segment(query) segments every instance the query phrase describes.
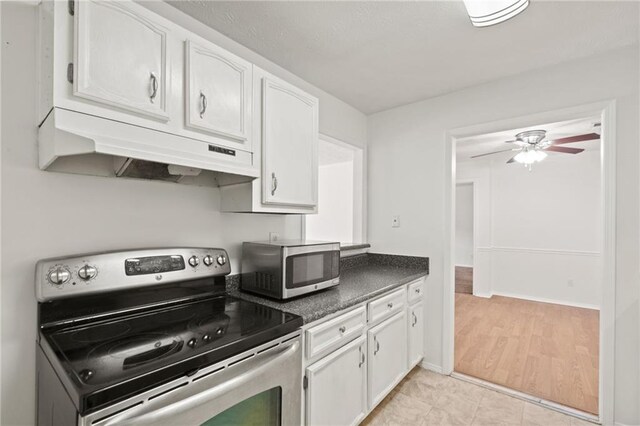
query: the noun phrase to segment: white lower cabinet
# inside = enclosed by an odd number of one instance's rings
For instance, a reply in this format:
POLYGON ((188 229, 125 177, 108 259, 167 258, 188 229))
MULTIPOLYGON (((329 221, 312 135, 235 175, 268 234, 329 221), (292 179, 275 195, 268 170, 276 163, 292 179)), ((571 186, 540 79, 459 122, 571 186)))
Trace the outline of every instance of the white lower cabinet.
POLYGON ((421 302, 409 307, 408 324, 408 358, 409 368, 411 368, 419 363, 423 359, 424 336, 424 314, 423 303, 421 302))
POLYGON ((368 365, 369 408, 371 409, 380 402, 407 372, 407 321, 406 311, 404 310, 379 324, 368 331, 368 352, 369 356, 368 365))
POLYGON ((308 385, 306 396, 306 425, 355 425, 362 421, 367 413, 367 389, 366 385, 367 375, 367 363, 366 356, 367 343, 364 335, 305 369, 308 385))

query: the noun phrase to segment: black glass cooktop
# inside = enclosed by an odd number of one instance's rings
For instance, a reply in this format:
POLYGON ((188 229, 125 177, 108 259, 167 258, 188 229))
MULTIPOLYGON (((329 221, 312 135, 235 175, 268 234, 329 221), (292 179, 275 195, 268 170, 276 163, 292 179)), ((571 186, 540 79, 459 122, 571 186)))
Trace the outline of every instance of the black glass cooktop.
POLYGON ((88 324, 41 331, 52 348, 77 392, 80 413, 86 413, 184 375, 294 331, 303 325, 301 317, 254 303, 222 295, 213 295, 204 299, 172 307, 166 307, 101 321, 93 320, 88 324))

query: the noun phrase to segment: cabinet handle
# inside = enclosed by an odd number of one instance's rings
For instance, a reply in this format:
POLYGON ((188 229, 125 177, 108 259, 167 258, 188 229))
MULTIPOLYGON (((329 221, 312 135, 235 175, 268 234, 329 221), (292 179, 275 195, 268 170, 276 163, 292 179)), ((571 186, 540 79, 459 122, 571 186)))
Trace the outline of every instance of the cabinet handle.
POLYGON ((157 95, 158 89, 158 81, 157 77, 154 72, 151 72, 150 75, 151 90, 150 97, 150 102, 153 103, 157 95))
POLYGON ((199 112, 200 118, 203 118, 207 108, 207 99, 205 94, 201 91, 200 92, 200 106, 201 104, 200 110, 200 114, 199 112))
POLYGON ((413 315, 414 320, 412 324, 412 328, 413 327, 417 324, 417 315, 416 317, 415 312, 412 312, 412 317, 413 315))
POLYGON ((415 293, 420 294, 420 288, 416 288, 415 291, 415 293))
POLYGON ((278 181, 274 171, 272 174, 272 186, 271 195, 273 196, 275 193, 278 187, 278 181))
POLYGON ((379 342, 376 337, 374 337, 374 341, 375 345, 374 354, 375 355, 379 352, 380 348, 380 346, 379 342))
POLYGON ((343 334, 345 333, 346 329, 346 327, 345 326, 341 326, 339 329, 339 331, 343 334))
POLYGON ((392 304, 391 302, 387 304, 388 308, 391 309, 393 308, 393 302, 392 304))
POLYGON ((361 368, 363 364, 364 366, 365 360, 365 355, 363 351, 362 352, 362 348, 360 345, 359 349, 360 359, 358 367, 361 368))

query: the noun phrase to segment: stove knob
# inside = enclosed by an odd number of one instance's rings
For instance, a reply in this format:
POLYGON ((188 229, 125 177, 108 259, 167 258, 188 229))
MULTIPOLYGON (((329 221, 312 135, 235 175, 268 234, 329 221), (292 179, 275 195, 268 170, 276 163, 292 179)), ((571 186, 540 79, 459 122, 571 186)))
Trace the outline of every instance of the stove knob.
POLYGON ((83 267, 78 270, 78 275, 82 280, 87 281, 93 278, 97 275, 97 269, 94 267, 90 265, 84 265, 83 267))
POLYGON ((211 341, 212 339, 211 335, 207 334, 206 333, 203 337, 203 340, 207 343, 211 341))
POLYGON ((70 279, 71 275, 70 271, 63 267, 58 266, 54 270, 50 271, 47 278, 51 284, 58 285, 62 285, 70 279))
POLYGON ((225 265, 227 263, 227 259, 226 256, 222 255, 218 255, 216 259, 217 263, 221 266, 225 265))
POLYGON ((208 267, 212 265, 213 263, 213 257, 209 255, 206 255, 203 259, 203 263, 208 267))
POLYGON ((191 338, 187 343, 188 346, 194 349, 197 344, 197 339, 195 338, 191 338))
POLYGON ((78 373, 82 381, 86 383, 88 381, 93 377, 94 373, 92 370, 88 369, 84 369, 78 373))
POLYGON ((223 334, 224 330, 222 327, 220 327, 216 330, 216 334, 219 335, 223 334))
POLYGON ((195 267, 199 265, 199 259, 198 257, 194 255, 195 256, 191 256, 188 260, 189 265, 195 268, 195 267))

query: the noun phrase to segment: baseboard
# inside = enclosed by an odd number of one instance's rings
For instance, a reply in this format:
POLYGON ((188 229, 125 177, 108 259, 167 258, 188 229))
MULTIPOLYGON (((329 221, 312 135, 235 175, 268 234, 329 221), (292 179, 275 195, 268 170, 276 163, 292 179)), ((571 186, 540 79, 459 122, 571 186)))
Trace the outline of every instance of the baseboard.
POLYGON ((600 311, 600 307, 595 305, 579 303, 570 302, 552 299, 536 297, 534 296, 528 296, 506 292, 492 292, 491 296, 500 296, 539 302, 569 306, 596 310, 600 311))
POLYGON ((435 372, 439 374, 443 374, 443 370, 441 366, 427 362, 423 360, 419 365, 423 368, 427 370, 435 372))
POLYGON ((486 298, 491 298, 492 296, 492 294, 490 293, 473 293, 473 296, 477 297, 486 298))
POLYGON ((473 265, 457 264, 453 265, 456 267, 473 268, 473 265))

